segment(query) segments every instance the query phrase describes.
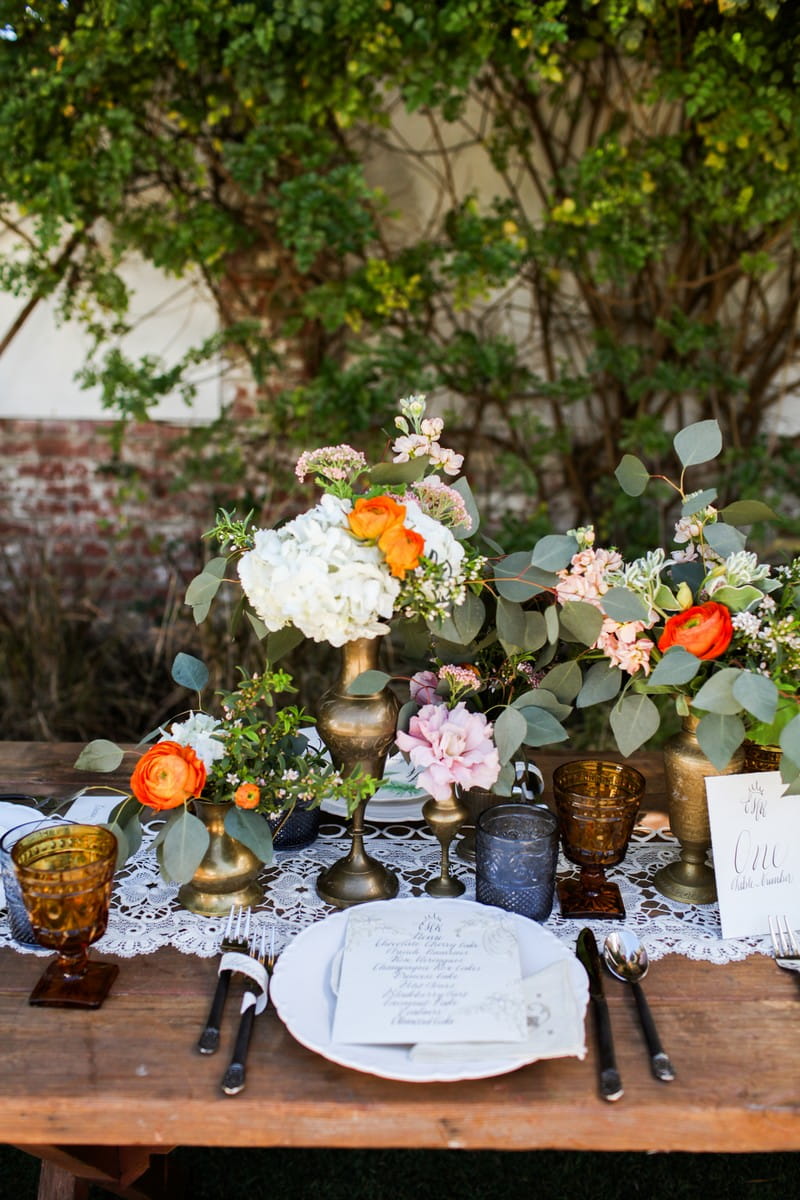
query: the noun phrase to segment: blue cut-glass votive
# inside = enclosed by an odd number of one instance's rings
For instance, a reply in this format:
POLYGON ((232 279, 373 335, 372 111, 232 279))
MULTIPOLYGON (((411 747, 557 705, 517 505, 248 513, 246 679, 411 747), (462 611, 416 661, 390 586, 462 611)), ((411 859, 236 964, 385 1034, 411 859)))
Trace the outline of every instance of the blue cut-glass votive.
POLYGON ((478 818, 476 829, 476 896, 478 901, 520 914, 540 922, 546 920, 552 909, 558 852, 558 832, 556 818, 547 808, 525 804, 506 804, 487 809, 478 818))

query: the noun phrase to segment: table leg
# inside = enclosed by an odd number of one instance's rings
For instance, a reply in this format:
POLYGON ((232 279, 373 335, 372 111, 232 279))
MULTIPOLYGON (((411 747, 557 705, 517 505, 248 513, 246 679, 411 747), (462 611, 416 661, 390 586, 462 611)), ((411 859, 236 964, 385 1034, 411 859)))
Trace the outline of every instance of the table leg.
POLYGON ((124 1200, 180 1200, 184 1189, 168 1156, 172 1147, 53 1146, 18 1146, 18 1148, 41 1159, 42 1163, 37 1200, 87 1200, 89 1183, 94 1183, 124 1200))

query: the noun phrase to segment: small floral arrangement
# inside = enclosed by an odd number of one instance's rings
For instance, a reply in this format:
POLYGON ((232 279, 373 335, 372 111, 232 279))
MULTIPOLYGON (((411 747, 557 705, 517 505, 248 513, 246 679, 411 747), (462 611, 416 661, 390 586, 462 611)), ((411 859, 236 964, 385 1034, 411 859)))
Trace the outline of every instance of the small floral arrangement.
MULTIPOLYGON (((204 824, 191 812, 191 800, 200 799, 226 805, 225 831, 248 847, 264 863, 272 858, 272 832, 266 816, 290 813, 297 804, 313 808, 334 792, 351 807, 375 788, 375 780, 359 772, 344 778, 302 732, 314 720, 298 705, 275 706, 276 697, 295 692, 290 675, 277 669, 251 678, 243 674, 237 690, 222 695, 220 718, 196 708, 157 731, 157 739, 139 758, 130 777, 131 795, 112 812, 110 822, 129 857, 141 840, 141 819, 148 810, 169 814, 154 842, 163 876, 180 884, 190 880, 207 849, 209 836, 204 824)), ((75 765, 86 769, 113 770, 121 763, 123 751, 109 743, 93 742, 84 751, 75 765)), ((181 653, 173 666, 173 679, 200 692, 209 678, 203 662, 181 653)))
MULTIPOLYGON (((324 493, 319 502, 278 529, 250 529, 248 518, 240 522, 223 511, 211 533, 233 555, 244 594, 266 634, 292 628, 307 638, 337 646, 360 637, 373 638, 388 632, 392 616, 419 617, 430 623, 444 620, 464 599, 469 584, 479 578, 484 561, 464 541, 477 524, 468 488, 464 480, 449 485, 438 473, 457 476, 463 458, 440 444, 443 421, 425 416, 426 397, 417 394, 401 401, 396 426, 401 432, 392 445, 392 462, 369 466, 363 454, 344 444, 302 453, 295 469, 301 483, 311 475, 324 493)), ((186 596, 201 621, 223 576, 227 560, 213 560, 191 584, 186 596)))
POLYGON ((500 775, 500 763, 497 749, 492 739, 493 727, 483 713, 469 710, 463 700, 451 706, 441 697, 423 705, 411 719, 407 731, 398 730, 396 737, 398 748, 408 756, 412 765, 421 769, 416 782, 437 800, 446 801, 451 795, 454 787, 491 789, 500 775))

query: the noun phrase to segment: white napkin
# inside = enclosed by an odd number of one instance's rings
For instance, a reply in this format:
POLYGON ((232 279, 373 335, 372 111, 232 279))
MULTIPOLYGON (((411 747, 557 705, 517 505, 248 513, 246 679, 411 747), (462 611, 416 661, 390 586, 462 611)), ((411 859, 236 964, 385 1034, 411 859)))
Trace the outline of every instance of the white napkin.
POLYGON ((586 1054, 584 1018, 575 996, 571 980, 571 964, 563 959, 522 980, 522 987, 526 1004, 528 1028, 526 1041, 513 1045, 497 1042, 446 1044, 434 1043, 418 1044, 410 1047, 409 1056, 414 1062, 433 1063, 453 1061, 479 1061, 524 1056, 531 1060, 573 1056, 583 1059, 586 1054))

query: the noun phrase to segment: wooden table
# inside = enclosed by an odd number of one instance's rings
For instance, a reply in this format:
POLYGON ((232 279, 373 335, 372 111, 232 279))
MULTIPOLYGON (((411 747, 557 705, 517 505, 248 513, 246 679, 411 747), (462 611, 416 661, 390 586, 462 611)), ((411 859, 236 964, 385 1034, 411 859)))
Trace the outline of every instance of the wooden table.
MULTIPOLYGON (((40 1197, 81 1196, 82 1179, 96 1179, 123 1197, 175 1195, 164 1183, 167 1150, 179 1145, 266 1147, 394 1147, 526 1150, 539 1148, 654 1151, 780 1151, 800 1149, 800 981, 761 955, 721 967, 672 956, 657 961, 648 980, 648 998, 679 1077, 668 1085, 652 1079, 632 999, 623 985, 609 978, 606 988, 626 1095, 614 1105, 597 1098, 594 1046, 586 1059, 541 1062, 497 1078, 453 1084, 401 1084, 339 1067, 297 1045, 272 1010, 255 1024, 247 1090, 234 1099, 221 1096, 219 1079, 237 1015, 228 1011, 223 1052, 206 1059, 193 1051, 213 987, 216 964, 168 950, 120 963, 120 974, 103 1009, 90 1013, 28 1007, 27 996, 42 967, 41 959, 7 950, 0 952, 0 1033, 3 1049, 0 1106, 1 1139, 43 1158, 40 1197)), ((0 791, 67 795, 89 780, 68 768, 80 747, 0 742, 0 791)), ((636 760, 648 776, 650 807, 664 807, 659 755, 639 755, 636 760)), ((539 755, 548 788, 552 767, 567 755, 539 755)))

